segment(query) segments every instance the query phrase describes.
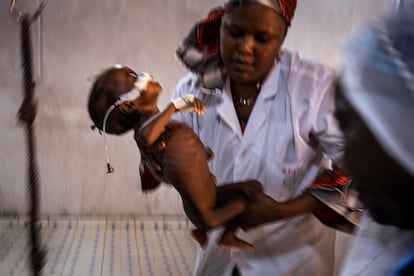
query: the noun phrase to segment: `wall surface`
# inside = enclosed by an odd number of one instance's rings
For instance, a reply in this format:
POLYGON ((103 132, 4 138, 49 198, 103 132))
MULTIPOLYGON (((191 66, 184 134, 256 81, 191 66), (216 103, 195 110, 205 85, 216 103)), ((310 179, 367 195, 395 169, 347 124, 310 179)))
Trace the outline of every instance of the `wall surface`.
MULTIPOLYGON (((160 108, 166 105, 177 82, 186 72, 183 66, 175 60, 174 52, 180 40, 195 20, 201 18, 213 6, 222 0, 99 0, 49 0, 44 10, 41 22, 33 25, 32 33, 35 46, 34 54, 37 83, 35 91, 39 110, 35 123, 37 155, 40 170, 41 196, 41 210, 43 214, 182 214, 181 201, 176 191, 164 185, 154 193, 141 194, 138 168, 140 160, 138 151, 131 133, 118 137, 108 137, 109 153, 116 172, 108 176, 105 172, 105 160, 103 140, 97 131, 90 131, 91 122, 86 111, 87 96, 94 76, 104 68, 117 63, 128 65, 138 71, 150 71, 163 84, 165 92, 160 99, 160 108)), ((27 211, 26 171, 26 150, 24 130, 17 122, 16 115, 22 100, 23 93, 19 27, 8 14, 9 1, 0 0, 0 210, 4 214, 21 214, 27 211)), ((351 34, 379 14, 394 9, 394 0, 299 0, 297 13, 285 44, 287 48, 301 51, 307 56, 335 66, 339 64, 338 42, 351 34)), ((31 13, 35 7, 34 1, 20 0, 17 9, 31 13)))

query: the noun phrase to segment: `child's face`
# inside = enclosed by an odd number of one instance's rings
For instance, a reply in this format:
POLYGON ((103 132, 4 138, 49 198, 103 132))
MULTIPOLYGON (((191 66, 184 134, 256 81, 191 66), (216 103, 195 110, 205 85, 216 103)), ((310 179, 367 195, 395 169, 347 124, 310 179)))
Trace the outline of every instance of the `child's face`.
POLYGON ((140 76, 128 67, 112 68, 107 74, 103 75, 99 81, 101 84, 100 88, 102 92, 95 102, 95 111, 103 121, 105 115, 113 104, 120 100, 120 103, 109 113, 106 125, 106 133, 121 134, 129 130, 137 118, 136 114, 145 111, 152 110, 156 107, 158 97, 162 89, 159 83, 152 78, 146 78, 146 81, 140 82, 139 78, 140 76))
POLYGON ((411 199, 414 192, 414 177, 408 173, 392 158, 383 150, 382 146, 378 143, 377 139, 368 128, 353 108, 344 97, 341 91, 337 91, 336 96, 336 110, 335 114, 346 139, 344 158, 345 167, 355 180, 355 186, 359 194, 359 198, 365 205, 374 219, 379 223, 414 229, 414 220, 412 216, 412 211, 414 208, 414 201, 411 199))
POLYGON ((159 94, 162 92, 162 88, 160 84, 155 80, 153 79, 149 81, 148 82, 145 90, 142 91, 140 97, 137 98, 134 102, 138 109, 138 112, 140 107, 144 107, 144 109, 146 105, 156 105, 158 98, 159 94))
MULTIPOLYGON (((158 81, 155 80, 150 74, 146 73, 136 73, 132 71, 128 71, 129 76, 130 74, 134 78, 127 78, 126 82, 128 87, 131 87, 132 90, 137 89, 138 91, 132 91, 133 93, 137 92, 138 96, 130 101, 134 103, 134 107, 140 112, 140 108, 145 108, 149 105, 156 105, 158 98, 159 94, 162 92, 162 88, 158 81)), ((126 95, 127 91, 122 94, 117 96, 121 98, 126 95)), ((126 70, 130 70, 128 67, 126 70)), ((118 73, 122 74, 121 72, 118 73)))
POLYGON ((127 67, 123 67, 116 70, 115 69, 109 77, 108 75, 108 85, 112 86, 116 89, 112 89, 115 98, 122 99, 122 96, 124 96, 129 92, 136 88, 139 92, 139 97, 130 100, 134 102, 138 99, 138 102, 143 101, 147 102, 150 100, 154 100, 154 96, 158 96, 162 89, 160 85, 152 76, 147 73, 137 73, 127 67))

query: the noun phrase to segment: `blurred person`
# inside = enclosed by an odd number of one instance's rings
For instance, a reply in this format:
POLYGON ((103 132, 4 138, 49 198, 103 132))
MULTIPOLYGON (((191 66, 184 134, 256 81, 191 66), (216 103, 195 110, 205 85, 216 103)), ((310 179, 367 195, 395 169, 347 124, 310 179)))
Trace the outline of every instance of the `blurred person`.
POLYGON ((343 267, 341 275, 373 275, 377 276, 388 275, 414 275, 414 138, 414 4, 395 14, 382 19, 365 29, 348 43, 344 52, 344 65, 336 95, 337 117, 346 139, 344 158, 344 164, 348 171, 354 177, 354 184, 360 199, 367 209, 362 217, 354 240, 343 267))

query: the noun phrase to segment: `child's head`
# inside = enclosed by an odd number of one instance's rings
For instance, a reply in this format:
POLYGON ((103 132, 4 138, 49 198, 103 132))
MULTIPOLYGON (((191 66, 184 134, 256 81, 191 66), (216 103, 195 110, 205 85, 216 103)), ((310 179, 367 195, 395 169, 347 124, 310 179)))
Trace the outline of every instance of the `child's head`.
POLYGON ((105 132, 113 134, 121 134, 126 132, 134 127, 140 117, 140 109, 156 104, 156 100, 161 88, 158 83, 154 81, 150 75, 146 73, 136 74, 131 68, 118 66, 107 69, 100 74, 94 82, 89 96, 88 107, 89 114, 96 127, 103 131, 105 126, 105 132), (106 116, 106 125, 103 124, 106 116), (147 93, 147 90, 154 93, 147 93))

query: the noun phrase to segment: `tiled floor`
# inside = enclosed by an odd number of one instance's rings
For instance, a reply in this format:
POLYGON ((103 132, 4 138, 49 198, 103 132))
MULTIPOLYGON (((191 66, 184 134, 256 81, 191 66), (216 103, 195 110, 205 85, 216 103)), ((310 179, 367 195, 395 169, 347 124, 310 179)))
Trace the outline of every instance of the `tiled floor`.
MULTIPOLYGON (((127 275, 138 276, 191 275, 195 260, 196 245, 189 235, 187 220, 183 219, 151 219, 134 217, 125 219, 107 218, 97 219, 62 218, 56 219, 49 218, 42 220, 42 240, 47 248, 47 261, 43 269, 43 275, 63 275, 82 276, 107 275, 122 276, 127 275)), ((28 267, 27 224, 24 220, 16 218, 1 218, 0 223, 0 275, 31 275, 28 267)))

